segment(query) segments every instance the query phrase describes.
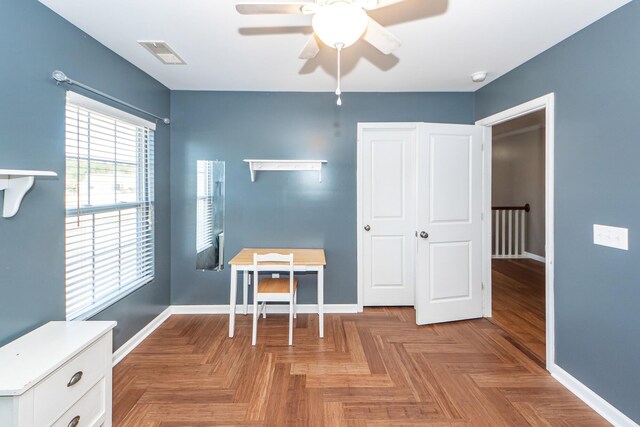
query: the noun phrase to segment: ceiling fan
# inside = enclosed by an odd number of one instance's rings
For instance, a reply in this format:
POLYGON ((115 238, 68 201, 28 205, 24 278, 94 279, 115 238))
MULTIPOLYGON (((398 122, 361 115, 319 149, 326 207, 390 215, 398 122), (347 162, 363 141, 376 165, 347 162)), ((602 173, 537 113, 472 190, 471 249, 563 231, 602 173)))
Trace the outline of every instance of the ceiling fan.
POLYGON ((338 53, 338 86, 335 93, 338 97, 337 104, 341 106, 340 69, 340 58, 342 49, 352 45, 361 38, 384 54, 389 54, 396 50, 401 45, 401 41, 377 22, 367 15, 367 11, 377 9, 395 4, 405 0, 317 0, 306 2, 245 2, 236 4, 237 11, 242 14, 294 14, 313 15, 312 22, 314 33, 310 38, 299 55, 299 59, 312 59, 319 53, 320 47, 319 41, 330 47, 337 49, 338 53))

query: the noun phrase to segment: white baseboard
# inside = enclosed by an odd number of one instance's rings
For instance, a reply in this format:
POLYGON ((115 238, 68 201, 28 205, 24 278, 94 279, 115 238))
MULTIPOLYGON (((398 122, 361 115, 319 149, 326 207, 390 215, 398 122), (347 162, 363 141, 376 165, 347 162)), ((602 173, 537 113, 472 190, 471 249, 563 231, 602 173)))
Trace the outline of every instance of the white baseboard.
MULTIPOLYGON (((172 314, 229 314, 229 305, 171 305, 172 310, 172 314)), ((238 305, 236 310, 242 310, 242 306, 238 305)))
POLYGON ((125 343, 114 352, 112 358, 113 362, 113 366, 115 366, 127 355, 134 349, 158 327, 172 314, 172 306, 169 306, 155 318, 125 343))
POLYGON ((640 427, 636 423, 613 406, 585 385, 558 366, 554 364, 551 369, 551 375, 564 386, 613 425, 619 427, 640 427))
POLYGON ((542 263, 545 263, 545 257, 544 257, 531 253, 525 251, 525 252, 522 253, 528 258, 538 261, 542 263))
POLYGON ((545 258, 535 254, 524 251, 521 255, 492 255, 492 259, 532 259, 538 261, 542 263, 545 263, 545 258))
MULTIPOLYGON (((229 305, 175 305, 171 307, 172 309, 172 314, 229 314, 229 305)), ((324 304, 324 314, 346 314, 357 313, 357 304, 324 304)), ((317 313, 317 304, 298 304, 296 307, 298 313, 307 314, 317 313)), ((289 306, 281 304, 276 305, 271 304, 267 306, 267 313, 289 313, 289 306)), ((236 313, 243 313, 243 305, 236 305, 236 313)), ((248 313, 253 312, 251 303, 248 308, 248 313)))

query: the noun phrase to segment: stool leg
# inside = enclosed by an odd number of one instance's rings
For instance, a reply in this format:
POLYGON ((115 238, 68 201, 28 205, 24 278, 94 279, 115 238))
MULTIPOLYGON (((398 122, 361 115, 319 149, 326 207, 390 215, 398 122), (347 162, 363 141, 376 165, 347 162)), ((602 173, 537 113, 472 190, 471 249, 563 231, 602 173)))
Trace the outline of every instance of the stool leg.
POLYGON ((294 319, 297 319, 297 310, 298 312, 297 305, 297 291, 295 291, 294 298, 295 303, 294 306, 294 311, 293 309, 294 315, 294 319))
POLYGON ((253 320, 252 341, 252 345, 254 346, 256 345, 257 337, 257 321, 259 316, 258 309, 258 302, 256 298, 255 300, 255 293, 254 296, 254 309, 253 320))
POLYGON ((243 314, 247 316, 248 310, 248 288, 249 272, 244 270, 243 275, 243 314))
POLYGON ((293 295, 291 295, 289 303, 290 303, 290 308, 289 329, 289 346, 292 346, 293 331, 293 327, 294 307, 294 300, 293 295))

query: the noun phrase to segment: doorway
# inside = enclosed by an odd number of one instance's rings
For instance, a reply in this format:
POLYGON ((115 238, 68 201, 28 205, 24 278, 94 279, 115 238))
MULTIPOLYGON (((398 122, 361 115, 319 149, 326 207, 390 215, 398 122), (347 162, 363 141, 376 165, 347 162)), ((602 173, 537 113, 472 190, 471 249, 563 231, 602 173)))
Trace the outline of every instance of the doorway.
POLYGON ((484 316, 489 318, 506 332, 510 341, 549 370, 554 361, 553 264, 553 191, 554 95, 550 94, 476 122, 491 128, 485 153, 484 187, 485 191, 484 216, 490 220, 484 222, 484 316))
POLYGON ((358 303, 360 312, 366 306, 415 305, 417 324, 428 324, 483 317, 482 269, 483 146, 487 129, 476 125, 425 123, 358 123, 358 303))
POLYGON ((493 126, 492 133, 492 315, 491 320, 509 334, 510 340, 543 366, 545 358, 545 288, 544 277, 545 235, 544 231, 545 211, 545 110, 539 110, 493 126))

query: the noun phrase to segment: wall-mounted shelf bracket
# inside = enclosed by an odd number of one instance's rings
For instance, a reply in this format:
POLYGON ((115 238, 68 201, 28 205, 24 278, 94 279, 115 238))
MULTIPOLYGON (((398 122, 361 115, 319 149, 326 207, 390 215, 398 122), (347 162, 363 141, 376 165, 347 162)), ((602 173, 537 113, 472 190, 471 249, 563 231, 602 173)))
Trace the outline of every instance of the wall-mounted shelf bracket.
POLYGON ((319 175, 319 182, 322 182, 322 165, 328 161, 324 160, 275 160, 253 159, 246 159, 243 161, 249 164, 251 177, 251 181, 255 183, 255 175, 256 171, 318 171, 319 175))
POLYGON ((28 191, 33 185, 35 176, 58 176, 55 172, 48 171, 26 170, 18 170, 0 169, 0 191, 4 190, 4 194, 3 217, 8 218, 13 216, 18 212, 21 202, 28 191))

